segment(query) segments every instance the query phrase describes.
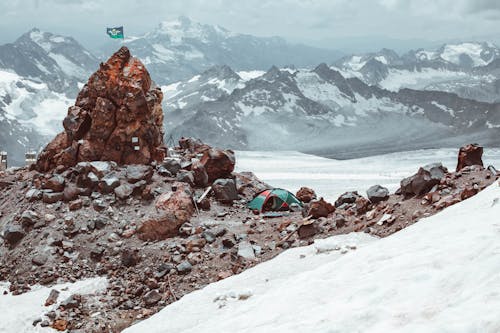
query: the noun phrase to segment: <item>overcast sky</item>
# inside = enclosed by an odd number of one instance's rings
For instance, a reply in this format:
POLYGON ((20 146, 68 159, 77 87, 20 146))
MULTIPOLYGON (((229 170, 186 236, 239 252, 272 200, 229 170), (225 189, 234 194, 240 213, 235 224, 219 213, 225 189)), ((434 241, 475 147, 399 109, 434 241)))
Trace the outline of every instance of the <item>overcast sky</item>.
POLYGON ((105 26, 124 25, 126 35, 137 35, 153 29, 159 22, 183 15, 202 23, 217 24, 236 32, 265 36, 282 36, 291 41, 337 49, 377 49, 383 47, 403 48, 424 46, 448 40, 469 40, 488 39, 498 43, 500 39, 500 0, 163 0, 123 0, 117 1, 88 0, 0 0, 0 43, 10 42, 33 27, 61 34, 71 35, 88 47, 93 48, 105 42, 105 26))

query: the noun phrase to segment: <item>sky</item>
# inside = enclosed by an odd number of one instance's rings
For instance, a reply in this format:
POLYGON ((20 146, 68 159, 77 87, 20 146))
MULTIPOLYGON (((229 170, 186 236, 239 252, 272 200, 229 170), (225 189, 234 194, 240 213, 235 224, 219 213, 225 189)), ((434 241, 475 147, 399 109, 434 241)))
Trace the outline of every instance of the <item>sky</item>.
POLYGON ((105 27, 124 25, 126 35, 139 35, 155 28, 159 22, 185 16, 202 23, 217 24, 235 32, 263 36, 281 36, 293 42, 346 51, 366 51, 386 47, 402 50, 453 41, 487 40, 500 43, 500 0, 163 0, 19 0, 1 0, 0 5, 0 44, 11 42, 23 33, 34 27, 46 31, 73 36, 85 46, 95 48, 106 42, 105 27))

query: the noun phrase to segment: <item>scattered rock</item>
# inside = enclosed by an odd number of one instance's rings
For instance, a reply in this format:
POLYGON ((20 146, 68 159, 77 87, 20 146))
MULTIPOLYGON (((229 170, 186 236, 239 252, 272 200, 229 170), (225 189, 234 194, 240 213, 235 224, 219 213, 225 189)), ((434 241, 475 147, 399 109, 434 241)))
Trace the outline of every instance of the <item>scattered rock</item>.
POLYGON ((218 179, 213 183, 212 187, 216 200, 226 204, 231 204, 234 200, 238 200, 238 192, 236 188, 236 185, 233 179, 218 179))
POLYGON ((305 203, 308 203, 313 200, 316 199, 316 194, 314 190, 310 188, 306 187, 302 187, 297 191, 296 196, 299 200, 305 203))
POLYGON ((191 262, 190 264, 189 261, 184 261, 182 262, 176 266, 176 270, 177 270, 179 274, 187 274, 191 272, 192 268, 191 262))
POLYGON ((83 201, 80 199, 76 199, 78 200, 71 201, 68 206, 69 210, 71 211, 75 211, 81 209, 83 206, 83 201))
POLYGON ((406 178, 401 181, 401 193, 406 197, 419 196, 424 194, 430 191, 435 185, 439 184, 444 177, 448 170, 440 163, 433 163, 420 168, 416 174, 410 177, 406 178))
POLYGON ((144 295, 143 299, 146 306, 152 306, 159 302, 162 298, 161 294, 156 290, 152 290, 150 291, 144 295))
POLYGON ((253 246, 247 241, 243 241, 238 244, 238 249, 237 254, 238 256, 248 260, 254 260, 255 258, 255 254, 253 246))
POLYGON ((468 144, 468 145, 461 147, 459 151, 458 157, 458 161, 456 169, 457 172, 461 170, 467 166, 478 165, 482 167, 483 165, 482 157, 483 153, 483 147, 476 144, 468 144))
POLYGON ((58 298, 60 294, 60 293, 58 290, 54 289, 52 289, 44 305, 47 306, 49 306, 56 303, 58 298))
POLYGON ((142 180, 148 182, 150 181, 153 174, 153 170, 151 166, 147 165, 128 165, 126 169, 126 177, 129 183, 136 183, 142 180))
POLYGON ((64 190, 65 184, 65 178, 60 175, 54 175, 43 183, 42 188, 51 190, 54 192, 61 192, 64 190))
POLYGON ((314 218, 326 217, 331 213, 335 211, 335 207, 329 203, 327 202, 322 198, 318 200, 312 201, 309 206, 309 208, 307 214, 308 216, 312 216, 314 218))
POLYGON ((17 224, 9 224, 4 227, 3 236, 6 241, 12 246, 18 243, 25 235, 25 234, 21 226, 17 224))
POLYGON ((32 257, 32 263, 36 265, 37 266, 43 266, 48 260, 48 255, 44 254, 38 254, 32 257))
POLYGON ((350 192, 346 192, 340 196, 339 197, 335 202, 335 207, 337 207, 337 208, 345 204, 350 204, 355 203, 356 199, 360 196, 357 191, 354 191, 350 192))
POLYGON ((134 189, 135 188, 131 185, 127 183, 124 183, 114 189, 114 192, 117 198, 121 200, 124 200, 128 198, 133 193, 134 189))
POLYGON ((222 178, 228 178, 234 170, 235 162, 234 151, 228 150, 211 149, 205 152, 200 162, 204 167, 208 177, 209 182, 212 182, 217 179, 222 178))
POLYGON ((389 199, 389 190, 386 188, 379 185, 374 185, 367 190, 367 195, 370 202, 375 204, 381 202, 381 201, 385 201, 389 199))

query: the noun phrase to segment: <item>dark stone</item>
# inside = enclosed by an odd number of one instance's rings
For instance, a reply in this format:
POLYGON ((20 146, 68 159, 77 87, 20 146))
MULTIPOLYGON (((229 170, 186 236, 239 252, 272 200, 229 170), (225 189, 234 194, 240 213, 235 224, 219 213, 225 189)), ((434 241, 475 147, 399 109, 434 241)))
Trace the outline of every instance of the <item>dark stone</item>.
POLYGON ((126 169, 126 176, 129 183, 135 183, 142 180, 148 182, 150 181, 153 174, 153 170, 151 166, 147 165, 128 165, 126 169))
POLYGON ((179 274, 187 274, 192 271, 192 266, 188 261, 184 261, 177 265, 176 268, 179 274))
POLYGON ((354 192, 346 192, 340 196, 339 197, 336 201, 334 206, 338 208, 344 204, 350 204, 355 203, 356 199, 360 196, 357 191, 352 191, 354 192))
POLYGON ((152 306, 159 302, 161 299, 162 298, 160 293, 156 290, 152 290, 150 291, 144 295, 143 299, 146 306, 152 306))
POLYGON ((6 226, 5 227, 3 233, 4 238, 10 245, 14 245, 18 243, 25 235, 25 234, 21 226, 17 224, 10 224, 6 226))
POLYGON ((218 179, 213 183, 212 187, 216 200, 223 203, 229 204, 233 202, 234 200, 238 200, 238 192, 235 183, 233 179, 218 179))
POLYGON ((379 185, 374 185, 367 190, 367 195, 370 202, 375 204, 379 202, 388 200, 389 198, 389 190, 386 188, 379 185))
POLYGON ((165 168, 172 176, 175 176, 181 168, 181 164, 179 160, 174 158, 167 158, 162 162, 161 167, 165 168))

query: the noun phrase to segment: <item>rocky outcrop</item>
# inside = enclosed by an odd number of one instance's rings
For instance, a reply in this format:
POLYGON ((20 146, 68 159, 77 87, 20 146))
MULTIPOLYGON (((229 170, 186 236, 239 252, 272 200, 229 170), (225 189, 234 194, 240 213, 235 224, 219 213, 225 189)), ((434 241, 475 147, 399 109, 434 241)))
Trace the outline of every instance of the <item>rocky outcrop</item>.
POLYGON ((307 211, 307 216, 311 216, 314 218, 326 217, 331 213, 335 212, 335 207, 331 204, 327 202, 322 198, 318 200, 312 201, 309 206, 308 213, 307 211))
POLYGON ((458 161, 456 170, 457 172, 461 170, 465 167, 475 165, 483 166, 482 156, 483 152, 483 147, 476 144, 468 144, 468 145, 461 147, 459 151, 458 157, 458 161))
POLYGON ((36 165, 36 169, 43 172, 59 168, 66 169, 82 161, 114 161, 120 164, 145 164, 155 161, 162 161, 165 154, 163 146, 163 131, 162 127, 163 115, 161 104, 163 96, 161 91, 151 80, 148 72, 139 59, 132 57, 127 47, 122 47, 90 77, 87 83, 80 92, 74 105, 68 109, 68 114, 63 122, 65 131, 57 135, 55 139, 47 145, 38 158, 36 165))

